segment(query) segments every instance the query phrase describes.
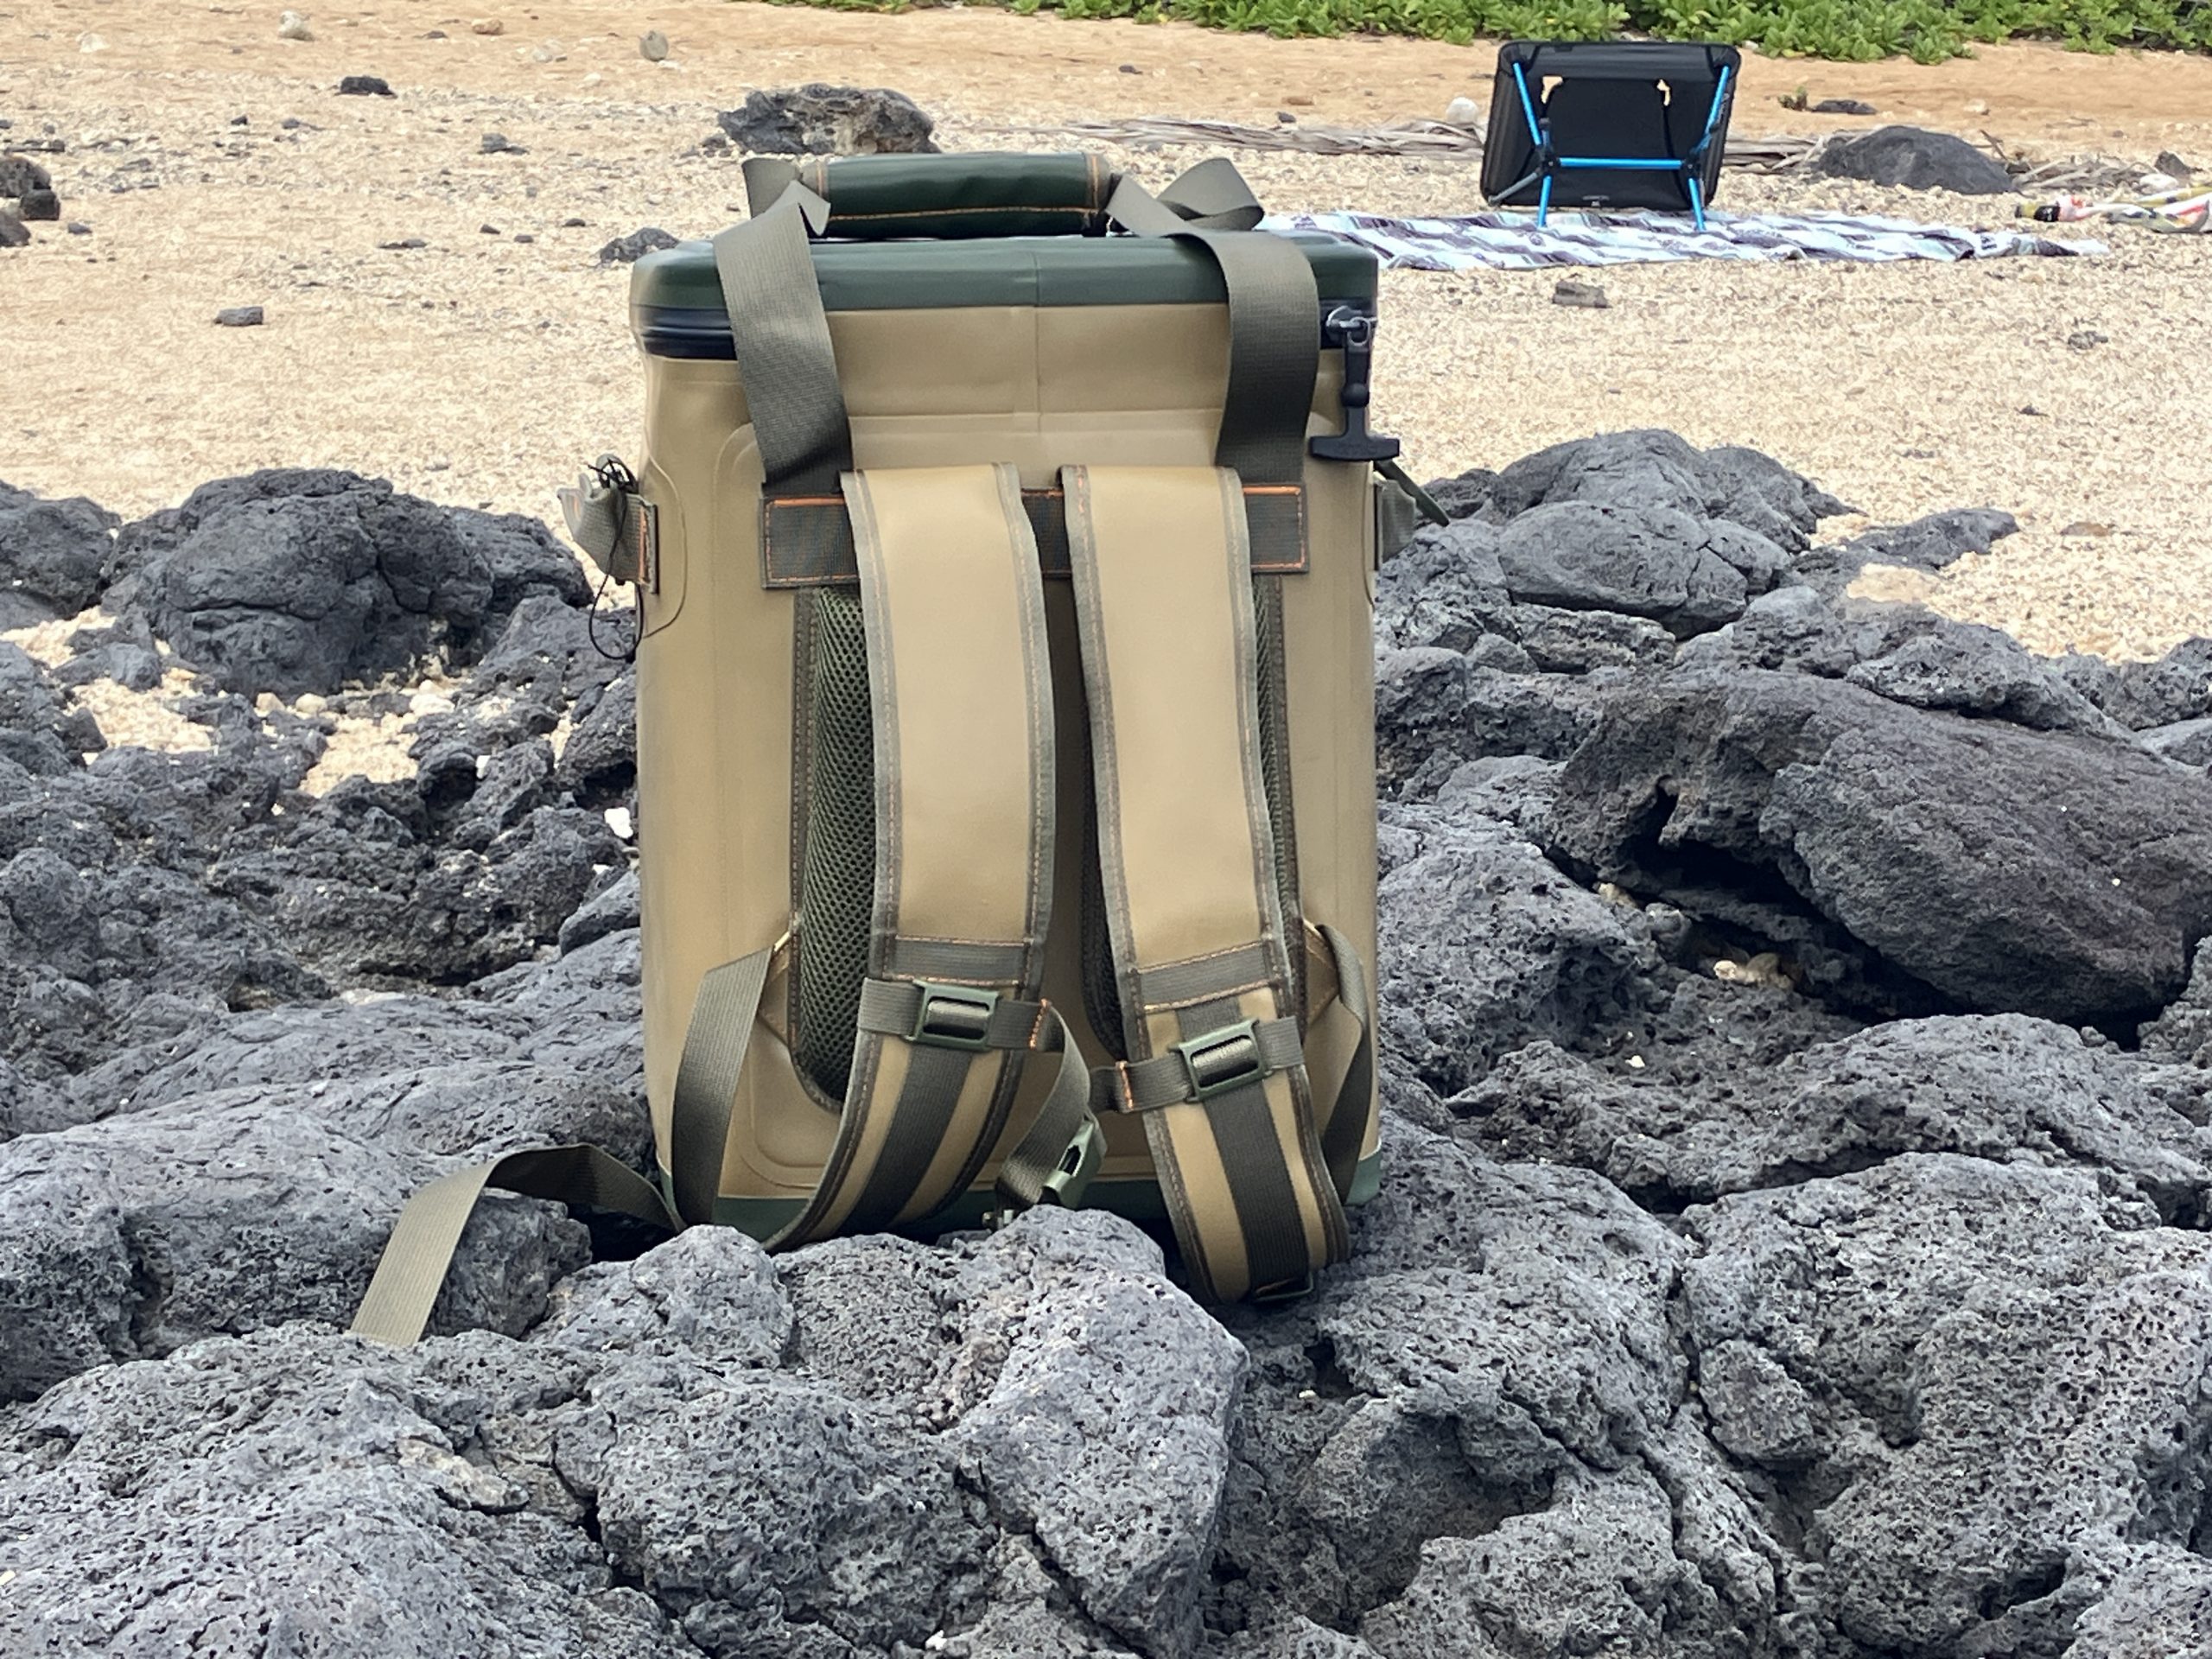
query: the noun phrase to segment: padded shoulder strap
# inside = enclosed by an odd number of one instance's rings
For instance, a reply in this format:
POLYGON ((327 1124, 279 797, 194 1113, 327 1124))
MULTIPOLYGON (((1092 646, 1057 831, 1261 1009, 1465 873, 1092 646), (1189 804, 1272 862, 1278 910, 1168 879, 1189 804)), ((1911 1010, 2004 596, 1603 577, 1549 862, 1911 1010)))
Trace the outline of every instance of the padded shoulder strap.
POLYGON ((1224 468, 1068 467, 1062 473, 1093 746, 1099 855, 1128 1058, 1106 1075, 1118 1083, 1118 1109, 1140 1112, 1195 1288, 1215 1300, 1303 1287, 1312 1271, 1347 1254, 1344 1215, 1319 1143, 1297 1027, 1290 952, 1304 948, 1282 916, 1258 747, 1257 650, 1243 500, 1239 478, 1224 468))
MULTIPOLYGON (((1083 1068, 1057 1016, 1038 1001, 1051 897, 1055 798, 1050 671, 1038 555, 1013 467, 988 465, 848 473, 842 480, 859 563, 874 726, 877 861, 868 968, 850 1079, 835 1147, 815 1197, 772 1245, 917 1222, 944 1206, 974 1180, 1006 1127, 1027 1051, 1058 1048, 1065 1071, 1083 1068)), ((1061 1124, 1063 1149, 1083 1120, 1079 1077, 1054 1092, 1061 1113, 1076 1099, 1076 1120, 1061 1124)))

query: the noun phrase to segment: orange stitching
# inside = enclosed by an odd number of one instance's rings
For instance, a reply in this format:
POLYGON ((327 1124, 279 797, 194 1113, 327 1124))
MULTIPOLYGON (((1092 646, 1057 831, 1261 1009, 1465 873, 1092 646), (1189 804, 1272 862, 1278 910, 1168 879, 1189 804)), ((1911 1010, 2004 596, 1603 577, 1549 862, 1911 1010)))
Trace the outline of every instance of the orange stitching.
POLYGON ((1175 1011, 1203 1006, 1217 1001, 1275 988, 1273 979, 1264 979, 1173 1001, 1147 1002, 1140 1005, 1141 1011, 1147 1014, 1175 1011))
POLYGON ((954 207, 858 213, 839 216, 833 211, 830 223, 864 224, 882 220, 912 219, 945 219, 980 213, 1069 213, 1089 218, 1098 210, 1086 204, 1069 205, 1000 204, 988 206, 963 206, 954 207))

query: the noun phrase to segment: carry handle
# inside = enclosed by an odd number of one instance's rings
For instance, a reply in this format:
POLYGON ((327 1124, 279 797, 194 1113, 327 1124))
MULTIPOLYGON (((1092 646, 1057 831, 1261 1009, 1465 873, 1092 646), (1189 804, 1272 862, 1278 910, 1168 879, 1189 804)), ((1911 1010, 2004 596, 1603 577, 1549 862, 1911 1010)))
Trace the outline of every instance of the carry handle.
POLYGON ((1156 198, 1092 155, 1072 153, 883 155, 815 159, 800 164, 777 157, 751 157, 743 165, 749 210, 756 217, 766 213, 795 184, 825 205, 819 222, 809 219, 810 234, 817 238, 869 241, 909 238, 948 240, 1007 236, 1103 235, 1113 226, 1162 233, 1160 225, 1130 223, 1130 216, 1154 209, 1152 218, 1185 226, 1242 230, 1255 227, 1262 216, 1260 203, 1230 162, 1218 157, 1191 168, 1156 198))

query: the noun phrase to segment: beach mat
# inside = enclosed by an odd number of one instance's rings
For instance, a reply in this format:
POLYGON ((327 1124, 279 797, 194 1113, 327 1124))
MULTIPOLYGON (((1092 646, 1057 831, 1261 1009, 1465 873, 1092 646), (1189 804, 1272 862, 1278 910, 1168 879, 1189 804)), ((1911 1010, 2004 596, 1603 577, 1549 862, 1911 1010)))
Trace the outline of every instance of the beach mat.
POLYGON ((2099 242, 2055 239, 2018 229, 1993 230, 1929 225, 1889 218, 1822 213, 1740 215, 1709 212, 1702 232, 1687 216, 1663 213, 1554 213, 1541 230, 1529 213, 1498 212, 1439 218, 1397 217, 1339 212, 1270 217, 1265 229, 1325 232, 1372 250, 1389 268, 1446 271, 1599 266, 1702 259, 1747 262, 1805 260, 1866 263, 2094 255, 2106 251, 2099 242))

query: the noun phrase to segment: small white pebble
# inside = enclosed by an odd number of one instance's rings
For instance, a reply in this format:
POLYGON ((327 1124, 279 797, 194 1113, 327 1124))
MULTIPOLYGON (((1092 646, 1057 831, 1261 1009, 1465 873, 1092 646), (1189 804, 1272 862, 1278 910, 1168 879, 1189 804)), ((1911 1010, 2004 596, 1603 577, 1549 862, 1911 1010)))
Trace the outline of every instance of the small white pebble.
POLYGON ((613 807, 605 810, 604 817, 609 829, 617 837, 626 841, 633 837, 633 824, 631 811, 625 807, 613 807))

